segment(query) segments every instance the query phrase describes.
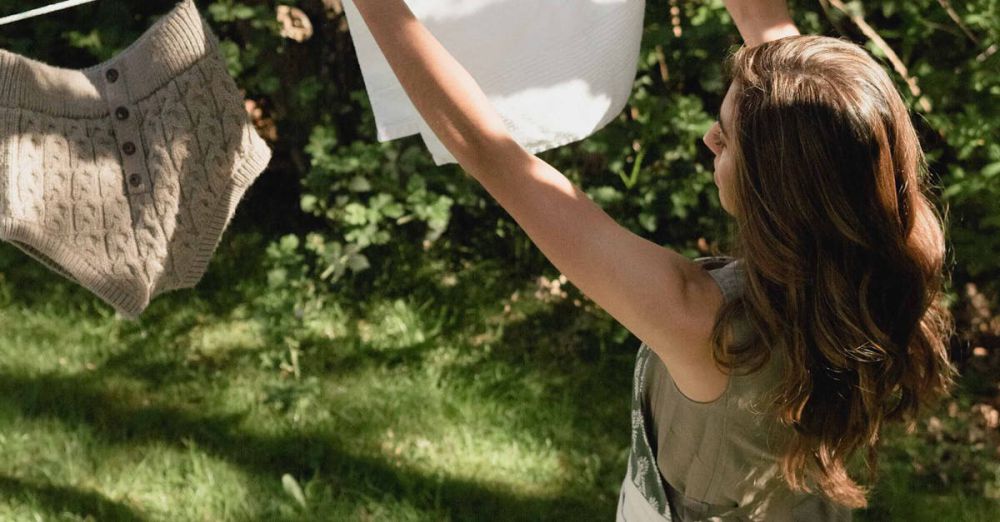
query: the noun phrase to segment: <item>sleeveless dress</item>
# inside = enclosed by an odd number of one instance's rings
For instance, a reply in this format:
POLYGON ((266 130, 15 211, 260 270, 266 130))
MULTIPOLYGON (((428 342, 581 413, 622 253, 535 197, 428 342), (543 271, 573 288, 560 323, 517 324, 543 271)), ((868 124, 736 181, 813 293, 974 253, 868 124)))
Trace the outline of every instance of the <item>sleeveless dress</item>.
MULTIPOLYGON (((792 431, 763 415, 763 395, 779 383, 783 371, 781 358, 774 356, 758 371, 748 375, 732 374, 724 394, 712 402, 697 402, 683 395, 658 356, 644 342, 638 350, 633 381, 631 424, 631 444, 626 475, 620 491, 616 521, 622 522, 649 521, 669 522, 695 520, 728 521, 758 520, 775 521, 851 521, 851 510, 815 494, 793 493, 788 489, 779 473, 780 451, 792 431)), ((696 258, 718 284, 727 302, 737 299, 742 291, 742 274, 739 261, 726 257, 696 258)), ((735 337, 752 335, 749 325, 743 320, 734 325, 735 337)))

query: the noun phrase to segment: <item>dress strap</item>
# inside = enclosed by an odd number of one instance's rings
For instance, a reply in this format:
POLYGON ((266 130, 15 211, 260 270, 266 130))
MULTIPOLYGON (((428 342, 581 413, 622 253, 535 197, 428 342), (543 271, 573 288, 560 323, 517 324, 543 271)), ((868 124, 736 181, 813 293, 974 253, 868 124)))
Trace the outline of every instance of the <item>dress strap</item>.
POLYGON ((721 288, 725 301, 728 302, 732 301, 739 297, 743 291, 744 277, 742 262, 732 257, 724 256, 696 258, 695 260, 705 268, 721 288))

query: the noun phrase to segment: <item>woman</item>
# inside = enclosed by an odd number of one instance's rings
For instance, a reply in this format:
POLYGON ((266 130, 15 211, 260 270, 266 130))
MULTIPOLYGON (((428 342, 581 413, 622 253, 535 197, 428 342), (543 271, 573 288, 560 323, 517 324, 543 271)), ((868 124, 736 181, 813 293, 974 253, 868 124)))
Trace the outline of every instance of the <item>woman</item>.
POLYGON ((618 519, 684 520, 693 519, 850 519, 850 509, 866 507, 866 491, 847 475, 847 461, 857 450, 865 447, 870 481, 875 479, 878 436, 885 420, 907 420, 912 426, 922 408, 949 391, 956 373, 945 351, 951 319, 938 300, 944 279, 942 224, 926 194, 926 164, 907 110, 885 71, 858 46, 831 38, 799 35, 783 0, 729 0, 725 3, 746 43, 729 61, 732 80, 716 123, 704 138, 715 157, 715 178, 724 208, 737 224, 736 258, 691 260, 626 231, 560 173, 516 144, 472 78, 413 16, 402 0, 356 0, 356 5, 416 109, 461 165, 506 209, 553 264, 580 289, 642 341, 637 360, 632 450, 619 501, 618 519))

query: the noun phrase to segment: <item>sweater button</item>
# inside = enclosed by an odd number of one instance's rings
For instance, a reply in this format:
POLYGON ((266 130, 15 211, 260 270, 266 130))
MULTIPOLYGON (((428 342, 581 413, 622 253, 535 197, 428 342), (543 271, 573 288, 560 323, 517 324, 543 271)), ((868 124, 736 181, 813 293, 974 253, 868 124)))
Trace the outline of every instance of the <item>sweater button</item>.
POLYGON ((129 110, 125 107, 118 107, 115 112, 116 118, 120 120, 126 120, 129 116, 129 110))
POLYGON ((129 141, 124 143, 122 147, 123 152, 127 155, 133 155, 136 151, 136 147, 134 143, 129 141))
POLYGON ((134 173, 129 176, 128 180, 130 185, 134 186, 132 187, 137 187, 141 185, 142 181, 141 177, 138 173, 134 173))
POLYGON ((109 83, 113 83, 116 82, 119 76, 119 71, 113 68, 106 71, 106 78, 109 83))

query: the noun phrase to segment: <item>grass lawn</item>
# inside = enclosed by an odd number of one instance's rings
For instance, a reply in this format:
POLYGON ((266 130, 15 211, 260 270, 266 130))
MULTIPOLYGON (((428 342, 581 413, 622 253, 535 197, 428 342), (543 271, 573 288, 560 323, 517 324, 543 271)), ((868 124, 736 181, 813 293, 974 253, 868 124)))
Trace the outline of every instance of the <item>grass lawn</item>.
MULTIPOLYGON (((612 520, 627 453, 629 388, 636 341, 602 314, 580 308, 568 299, 535 297, 536 281, 510 281, 501 267, 486 264, 423 279, 388 273, 374 278, 369 298, 345 297, 305 311, 261 304, 268 274, 239 267, 260 265, 254 237, 229 239, 200 287, 159 297, 138 323, 123 322, 83 290, 56 278, 8 246, 0 246, 0 520, 161 520, 165 521, 268 520, 612 520)), ((857 514, 858 520, 1000 520, 997 501, 948 491, 924 491, 899 457, 887 456, 887 470, 868 511, 857 514)))

